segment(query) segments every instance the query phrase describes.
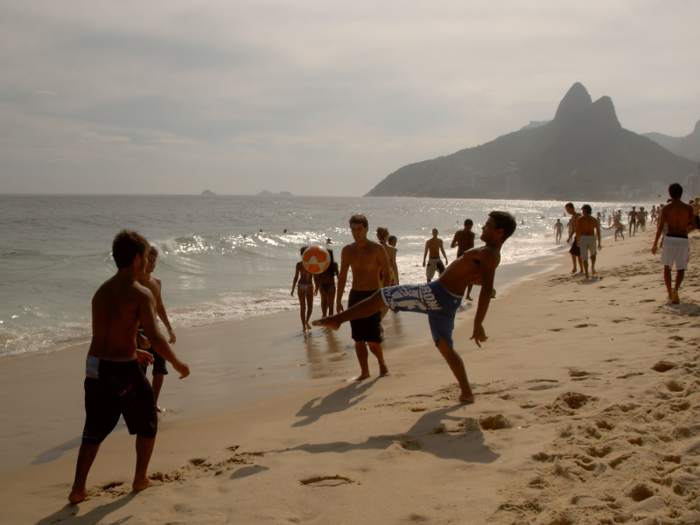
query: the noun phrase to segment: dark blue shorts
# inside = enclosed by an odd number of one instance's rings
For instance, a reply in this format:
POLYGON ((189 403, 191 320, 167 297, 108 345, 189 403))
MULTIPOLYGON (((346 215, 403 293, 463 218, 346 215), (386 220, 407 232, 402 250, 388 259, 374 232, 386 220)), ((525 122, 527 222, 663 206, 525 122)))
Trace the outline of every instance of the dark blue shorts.
POLYGON ((452 335, 454 328, 454 318, 462 300, 461 296, 456 296, 450 293, 437 281, 423 284, 401 285, 381 289, 382 298, 387 306, 394 311, 404 311, 424 313, 429 316, 429 324, 433 339, 436 345, 440 339, 444 340, 450 347, 454 347, 452 335))
MULTIPOLYGON (((151 348, 142 350, 146 351, 153 355, 154 359, 152 371, 152 375, 154 376, 157 374, 167 375, 169 373, 166 365, 166 361, 164 358, 154 351, 152 347, 151 348)), ((147 372, 147 367, 142 365, 141 367, 145 375, 147 372)), ((145 334, 142 329, 138 329, 140 333, 145 336, 145 334)), ((138 343, 138 338, 137 340, 137 348, 142 349, 138 343)))

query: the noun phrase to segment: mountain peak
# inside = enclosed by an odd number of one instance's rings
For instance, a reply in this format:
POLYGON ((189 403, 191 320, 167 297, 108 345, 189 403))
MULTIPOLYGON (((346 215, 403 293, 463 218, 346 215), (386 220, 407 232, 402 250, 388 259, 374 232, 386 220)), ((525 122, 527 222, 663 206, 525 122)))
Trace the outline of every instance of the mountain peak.
POLYGON ((584 86, 579 82, 575 82, 561 101, 557 109, 554 120, 559 121, 565 120, 587 108, 593 103, 590 95, 584 86))

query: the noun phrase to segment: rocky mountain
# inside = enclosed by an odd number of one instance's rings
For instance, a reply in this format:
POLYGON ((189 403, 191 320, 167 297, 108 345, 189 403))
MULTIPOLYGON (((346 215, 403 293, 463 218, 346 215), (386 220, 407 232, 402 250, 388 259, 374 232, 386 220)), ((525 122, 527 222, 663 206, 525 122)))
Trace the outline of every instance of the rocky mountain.
POLYGON ((582 83, 575 83, 560 102, 553 120, 544 123, 534 122, 520 130, 500 137, 483 145, 459 151, 453 154, 404 166, 388 176, 369 192, 366 196, 406 196, 472 198, 582 199, 597 200, 620 198, 624 188, 651 192, 652 185, 664 184, 683 179, 697 170, 695 163, 671 152, 652 140, 622 128, 618 120, 612 100, 605 95, 594 102, 582 83))
POLYGON ((693 132, 685 137, 674 137, 654 132, 642 135, 658 143, 670 151, 679 155, 696 161, 700 161, 700 119, 696 124, 693 132))

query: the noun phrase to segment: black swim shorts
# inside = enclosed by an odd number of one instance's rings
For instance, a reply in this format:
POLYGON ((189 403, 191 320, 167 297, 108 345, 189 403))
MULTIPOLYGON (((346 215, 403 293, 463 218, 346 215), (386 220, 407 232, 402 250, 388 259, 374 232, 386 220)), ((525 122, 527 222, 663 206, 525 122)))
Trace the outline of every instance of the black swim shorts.
MULTIPOLYGON (((350 321, 351 326, 352 338, 355 341, 360 341, 381 343, 381 334, 380 330, 381 316, 380 311, 366 318, 350 321)), ((358 303, 367 298, 371 297, 377 290, 363 291, 351 290, 349 295, 348 304, 348 308, 358 303)))
POLYGON ((85 398, 86 420, 82 438, 83 444, 100 444, 118 423, 120 415, 123 416, 130 434, 152 439, 156 436, 158 423, 153 389, 143 373, 137 360, 119 361, 107 360, 88 356, 85 384, 85 398))
MULTIPOLYGON (((142 350, 146 351, 153 355, 154 359, 152 367, 152 375, 154 376, 157 374, 167 375, 169 373, 166 364, 166 360, 153 350, 152 346, 151 348, 142 350)), ((141 366, 142 370, 145 375, 147 372, 147 367, 142 365, 141 366)), ((137 348, 141 349, 139 342, 137 337, 137 348)), ((139 330, 140 333, 145 336, 144 332, 140 327, 139 330)))
POLYGON ((575 238, 573 239, 572 240, 572 245, 569 251, 569 253, 575 256, 580 256, 581 253, 580 248, 576 242, 575 238))

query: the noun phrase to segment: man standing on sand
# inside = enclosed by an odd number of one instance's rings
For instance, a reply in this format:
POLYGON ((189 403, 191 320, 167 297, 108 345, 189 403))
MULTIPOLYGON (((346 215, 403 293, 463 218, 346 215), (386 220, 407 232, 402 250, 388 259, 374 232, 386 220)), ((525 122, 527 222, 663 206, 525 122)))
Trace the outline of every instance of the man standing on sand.
POLYGON ((628 229, 629 237, 633 237, 636 232, 637 220, 637 213, 636 208, 637 207, 633 206, 631 211, 628 212, 628 229))
POLYGON ((447 265, 448 261, 444 249, 442 239, 438 238, 438 230, 434 228, 432 231, 432 238, 426 242, 424 254, 423 265, 426 269, 426 274, 427 282, 431 282, 436 270, 440 276, 445 269, 440 256, 441 251, 447 265), (426 257, 430 252, 430 258, 426 268, 426 257))
MULTIPOLYGON (((461 257, 464 253, 474 247, 474 243, 475 235, 472 231, 473 225, 473 221, 467 218, 464 222, 464 229, 456 232, 451 243, 451 248, 457 247, 457 258, 461 257)), ((471 283, 467 288, 466 298, 470 301, 474 300, 470 296, 473 285, 471 283)))
MULTIPOLYGON (((388 229, 384 227, 378 227, 376 231, 377 238, 386 251, 389 261, 391 276, 390 281, 388 284, 393 286, 399 284, 399 276, 396 261, 396 257, 397 249, 387 244, 389 233, 388 229)), ((382 276, 380 276, 380 288, 387 284, 387 280, 382 276)))
POLYGON ((672 200, 661 209, 657 230, 652 249, 652 254, 656 254, 658 241, 664 230, 664 226, 668 226, 663 244, 661 262, 664 266, 664 281, 666 285, 669 300, 676 304, 680 303, 678 291, 684 277, 684 272, 687 267, 689 256, 688 232, 695 229, 693 207, 680 201, 683 190, 680 184, 674 183, 669 186, 668 192, 672 200), (674 286, 672 288, 671 269, 675 262, 677 272, 674 286))
MULTIPOLYGON (((575 210, 573 203, 569 202, 565 206, 566 211, 572 216, 569 223, 569 235, 567 239, 567 243, 571 242, 572 238, 576 234, 577 221, 580 216, 575 210)), ((583 267, 580 253, 580 249, 576 242, 572 242, 569 252, 571 255, 573 264, 573 268, 571 274, 577 273, 577 260, 580 269, 579 273, 583 272, 583 267)))
POLYGON ((429 316, 429 324, 434 342, 458 381, 461 391, 459 399, 466 403, 474 403, 474 395, 469 384, 463 361, 455 350, 452 335, 454 327, 454 319, 468 283, 481 285, 472 338, 479 347, 487 340, 483 325, 492 295, 495 271, 500 262, 500 248, 516 229, 515 219, 506 212, 492 211, 482 230, 481 240, 485 242, 485 246, 470 249, 451 263, 437 281, 426 284, 403 285, 381 289, 365 300, 343 312, 320 320, 313 321, 314 325, 327 327, 337 330, 342 323, 373 314, 388 306, 395 311, 409 311, 425 313, 429 316))
MULTIPOLYGON (((165 326, 168 334, 168 341, 170 345, 175 344, 176 338, 164 307, 162 299, 162 285, 161 280, 152 275, 156 267, 157 263, 158 251, 156 247, 151 246, 147 258, 147 263, 144 272, 138 276, 138 282, 150 290, 153 295, 156 302, 156 313, 165 326)), ((158 404, 159 395, 163 385, 164 377, 168 372, 165 359, 153 350, 148 340, 143 334, 141 328, 137 337, 137 347, 147 351, 153 355, 152 385, 157 409, 158 412, 166 412, 158 404)), ((147 368, 142 366, 145 375, 147 368)))
POLYGON ((579 246, 586 280, 589 280, 588 265, 589 252, 591 261, 591 274, 596 276, 595 265, 597 251, 601 249, 601 241, 600 224, 598 220, 591 215, 592 210, 590 205, 586 204, 581 207, 582 215, 577 221, 576 238, 576 242, 579 246), (597 240, 597 249, 596 248, 596 238, 597 240))
MULTIPOLYGON (((353 215, 349 221, 352 235, 355 242, 344 247, 341 253, 341 264, 337 290, 336 308, 338 313, 343 311, 342 300, 347 279, 348 269, 352 268, 352 285, 348 301, 348 308, 371 296, 380 288, 379 277, 380 272, 387 277, 391 274, 386 250, 379 244, 367 239, 368 227, 368 221, 364 215, 353 215)), ((381 344, 380 321, 380 313, 378 311, 362 318, 357 318, 351 323, 352 337, 355 342, 356 353, 361 369, 361 374, 354 379, 360 381, 370 377, 367 346, 378 360, 380 376, 388 376, 388 369, 384 360, 381 344)))
MULTIPOLYGON (((144 271, 150 246, 144 237, 133 231, 123 230, 115 238, 112 246, 113 256, 118 269, 116 274, 100 286, 92 300, 92 338, 87 357, 85 387, 86 420, 77 462, 76 471, 69 502, 74 504, 88 498, 86 486, 87 476, 102 442, 118 423, 120 416, 124 418, 131 435, 136 434, 136 469, 132 489, 137 492, 150 486, 147 471, 154 445, 158 422, 153 390, 137 362, 136 335, 139 322, 154 349, 171 363, 182 379, 190 374, 189 367, 179 360, 157 328, 156 302, 150 290, 139 284, 136 278, 144 271)), ((144 361, 148 362, 151 358, 146 354, 144 361)))

